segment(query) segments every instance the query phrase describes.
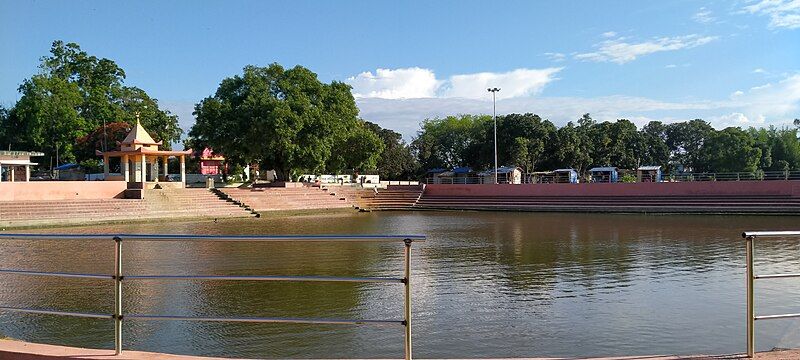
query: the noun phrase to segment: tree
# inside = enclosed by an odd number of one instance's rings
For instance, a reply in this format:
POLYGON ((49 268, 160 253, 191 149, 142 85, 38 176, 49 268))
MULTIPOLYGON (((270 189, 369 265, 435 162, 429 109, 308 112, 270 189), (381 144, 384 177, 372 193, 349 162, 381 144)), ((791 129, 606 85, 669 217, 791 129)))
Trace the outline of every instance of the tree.
POLYGON ((107 123, 122 121, 132 123, 137 112, 141 114, 142 121, 157 141, 162 140, 168 149, 171 142, 178 140, 182 132, 178 125, 176 116, 159 109, 157 100, 151 98, 140 88, 124 86, 125 73, 114 61, 89 55, 76 44, 54 41, 49 56, 42 57, 38 73, 25 80, 19 88, 21 97, 9 115, 9 121, 0 122, 4 132, 15 134, 12 145, 16 147, 44 151, 50 158, 57 157, 65 161, 97 160, 93 152, 76 152, 75 144, 77 139, 83 137, 107 123))
POLYGON ((10 115, 8 110, 0 104, 0 150, 5 148, 9 142, 6 132, 7 125, 10 120, 10 115))
POLYGON ((592 159, 588 151, 590 145, 585 142, 589 140, 587 136, 580 131, 572 122, 568 122, 565 126, 559 129, 556 134, 557 143, 556 152, 556 156, 560 164, 558 167, 575 168, 580 175, 585 171, 592 159))
POLYGON ((470 166, 478 168, 493 162, 488 160, 493 158, 493 150, 487 153, 486 148, 492 148, 494 143, 486 141, 487 131, 493 122, 491 116, 483 115, 461 115, 442 118, 427 119, 422 122, 421 129, 416 138, 411 142, 423 171, 434 168, 452 168, 460 166, 470 166))
POLYGON ((667 126, 667 144, 670 148, 673 160, 678 163, 690 168, 694 171, 704 171, 708 170, 709 165, 703 162, 702 153, 703 146, 709 137, 716 132, 710 124, 700 119, 695 119, 687 122, 674 123, 667 126))
POLYGON ((522 137, 516 137, 513 142, 509 143, 509 151, 511 160, 513 164, 522 168, 525 172, 529 172, 533 169, 533 165, 531 164, 529 152, 530 141, 526 138, 522 137))
POLYGON ((85 136, 77 139, 75 145, 75 153, 78 158, 87 159, 80 162, 84 167, 96 170, 100 170, 101 163, 95 153, 96 149, 112 149, 116 148, 118 143, 122 142, 131 129, 131 124, 124 122, 113 122, 107 124, 105 127, 101 126, 85 136))
POLYGON ((761 150, 757 145, 755 141, 748 133, 737 127, 730 127, 714 133, 708 138, 706 143, 701 152, 701 156, 708 171, 721 172, 753 172, 758 169, 759 162, 761 158, 761 150))
POLYGON ((205 98, 195 106, 196 123, 189 133, 187 144, 200 148, 209 147, 222 154, 233 164, 260 163, 263 168, 276 170, 280 179, 288 180, 302 172, 319 173, 327 170, 340 171, 373 167, 382 149, 380 139, 367 131, 362 120, 358 119, 358 110, 348 85, 335 81, 327 85, 319 81, 316 74, 299 65, 288 70, 275 63, 267 67, 245 66, 243 74, 224 79, 213 96, 205 98))
POLYGON ((498 148, 500 164, 517 165, 529 172, 534 170, 540 163, 546 159, 545 149, 555 134, 556 128, 550 121, 541 119, 538 115, 530 113, 524 114, 508 114, 498 118, 498 144, 504 144, 498 148), (519 147, 524 143, 525 149, 519 147))
POLYGON ((643 146, 640 150, 641 152, 641 165, 661 165, 665 170, 669 170, 670 149, 666 142, 668 137, 667 126, 659 121, 652 121, 643 127, 640 133, 643 146))
POLYGON ((378 124, 367 122, 364 124, 381 139, 384 149, 379 158, 376 165, 377 171, 382 178, 391 179, 411 179, 418 170, 418 166, 414 157, 411 147, 404 142, 401 134, 391 130, 382 128, 378 124))

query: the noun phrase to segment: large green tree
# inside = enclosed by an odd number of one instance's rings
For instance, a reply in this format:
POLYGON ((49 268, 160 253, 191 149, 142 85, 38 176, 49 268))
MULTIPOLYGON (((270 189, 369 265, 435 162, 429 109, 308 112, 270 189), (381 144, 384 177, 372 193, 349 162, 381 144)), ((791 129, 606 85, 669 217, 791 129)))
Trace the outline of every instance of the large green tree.
POLYGON ((21 97, 9 114, 8 119, 0 124, 6 134, 14 134, 13 138, 7 135, 5 141, 13 148, 44 151, 49 158, 59 157, 60 162, 75 161, 96 161, 96 155, 87 151, 78 151, 75 146, 76 141, 103 126, 104 121, 108 123, 121 121, 133 123, 136 113, 140 114, 141 120, 156 140, 164 141, 166 149, 173 142, 178 140, 182 132, 178 125, 177 117, 159 108, 157 101, 149 96, 141 89, 124 85, 125 73, 114 61, 90 55, 81 49, 78 44, 55 41, 52 45, 49 56, 42 57, 38 73, 27 79, 18 87, 21 97))
POLYGON ((711 134, 706 141, 700 155, 702 162, 704 171, 723 172, 753 172, 758 169, 759 164, 761 157, 761 150, 754 139, 745 131, 737 127, 730 127, 711 134))
POLYGON ((442 118, 426 119, 421 124, 422 128, 412 143, 419 162, 423 170, 435 168, 451 168, 459 166, 470 166, 477 167, 481 165, 488 164, 493 156, 490 150, 487 155, 486 147, 491 148, 492 143, 485 140, 492 123, 492 116, 480 115, 461 115, 442 118))
POLYGON ((366 171, 374 169, 384 145, 376 134, 368 129, 362 120, 358 119, 358 110, 348 85, 335 81, 327 85, 319 81, 316 74, 302 66, 286 69, 278 64, 272 64, 266 67, 246 66, 242 74, 224 79, 213 96, 205 98, 195 106, 196 123, 189 133, 188 144, 198 148, 209 147, 222 154, 235 165, 258 163, 268 169, 275 169, 281 179, 288 180, 302 172, 320 173, 325 172, 366 171))
POLYGON ((710 124, 703 120, 699 119, 696 119, 686 122, 671 123, 667 128, 667 144, 670 148, 674 162, 695 171, 703 171, 707 170, 708 165, 703 158, 703 148, 706 142, 715 132, 714 128, 710 124))
POLYGON ((377 172, 382 178, 389 179, 409 179, 413 178, 419 168, 410 146, 403 141, 401 134, 389 129, 382 128, 378 125, 370 122, 366 122, 366 126, 380 138, 384 145, 384 149, 379 158, 376 165, 377 172))

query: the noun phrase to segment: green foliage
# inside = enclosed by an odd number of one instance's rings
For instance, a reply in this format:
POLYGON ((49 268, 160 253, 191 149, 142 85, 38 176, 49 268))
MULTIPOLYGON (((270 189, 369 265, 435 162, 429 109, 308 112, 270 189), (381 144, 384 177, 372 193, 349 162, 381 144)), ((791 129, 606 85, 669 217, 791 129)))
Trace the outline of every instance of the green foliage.
POLYGON ((492 142, 485 141, 486 137, 491 135, 489 129, 492 125, 492 116, 480 115, 460 115, 441 118, 427 119, 422 122, 422 129, 412 144, 419 162, 423 169, 427 169, 440 167, 445 168, 451 168, 464 165, 489 164, 493 156, 490 150, 486 156, 485 146, 491 148, 492 142))
POLYGON ((293 173, 341 172, 348 170, 364 171, 374 168, 383 146, 379 138, 365 127, 364 122, 358 118, 358 111, 348 85, 340 82, 321 83, 313 72, 301 66, 285 69, 276 63, 266 67, 246 66, 242 74, 223 79, 214 96, 205 98, 195 106, 196 123, 189 133, 188 145, 199 149, 209 147, 226 156, 229 163, 235 164, 260 163, 264 169, 275 169, 281 179, 290 179, 293 173))
POLYGON ((377 172, 382 178, 389 179, 412 179, 419 168, 414 157, 411 147, 404 142, 401 134, 391 130, 382 128, 376 124, 366 121, 365 125, 381 139, 384 149, 377 161, 376 168, 377 172))
POLYGON ((707 140, 714 132, 713 127, 708 123, 700 119, 697 119, 686 122, 680 122, 671 124, 667 126, 667 136, 666 143, 669 147, 674 161, 687 167, 695 171, 709 171, 708 165, 702 158, 703 155, 701 150, 707 140))
MULTIPOLYGON (((609 122, 596 123, 588 113, 560 128, 534 114, 510 114, 498 117, 498 151, 501 165, 517 165, 529 172, 539 169, 574 168, 582 174, 591 166, 615 166, 625 169, 633 169, 643 165, 661 165, 665 173, 677 170, 676 165, 682 165, 686 171, 705 172, 755 172, 759 169, 777 171, 800 169, 800 142, 798 138, 799 129, 751 129, 729 128, 718 131, 701 119, 669 124, 653 121, 639 129, 631 122, 625 119, 609 122)), ((440 167, 470 166, 476 169, 487 169, 493 166, 494 141, 491 117, 461 115, 425 120, 419 133, 412 143, 422 170, 440 167)))
POLYGON ((137 112, 141 113, 142 124, 148 129, 156 140, 163 140, 166 147, 179 138, 182 132, 178 126, 177 117, 158 108, 157 100, 151 98, 140 88, 123 86, 125 72, 110 59, 100 59, 81 50, 77 44, 54 41, 49 56, 42 57, 38 73, 22 83, 19 88, 21 98, 0 124, 0 140, 4 146, 18 149, 44 151, 48 157, 58 154, 62 162, 84 162, 97 159, 93 151, 79 150, 75 145, 77 140, 102 127, 104 121, 109 123, 121 121, 132 123, 137 112), (1 136, 4 132, 15 136, 1 136))
POLYGON ((627 173, 622 176, 621 176, 619 181, 623 183, 633 183, 638 181, 636 180, 638 180, 636 175, 632 173, 627 173))
POLYGON ((711 171, 718 172, 754 172, 758 167, 761 156, 761 149, 756 145, 755 140, 744 131, 739 128, 733 127, 729 127, 718 132, 712 133, 702 151, 701 150, 704 165, 711 171))

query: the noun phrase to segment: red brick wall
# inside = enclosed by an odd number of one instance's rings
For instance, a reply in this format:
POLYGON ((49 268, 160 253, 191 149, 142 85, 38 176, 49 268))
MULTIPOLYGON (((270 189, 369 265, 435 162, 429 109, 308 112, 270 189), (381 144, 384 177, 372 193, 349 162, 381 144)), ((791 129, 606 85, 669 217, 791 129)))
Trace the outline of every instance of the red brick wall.
POLYGON ((14 182, 16 183, 4 182, 0 183, 0 201, 45 200, 84 199, 98 199, 121 198, 126 187, 125 181, 33 181, 31 182, 14 182))
POLYGON ((482 184, 460 185, 438 184, 427 184, 425 190, 425 195, 456 196, 592 196, 665 196, 710 195, 786 195, 800 197, 800 181, 731 181, 727 182, 693 182, 671 183, 597 183, 575 184, 482 184))

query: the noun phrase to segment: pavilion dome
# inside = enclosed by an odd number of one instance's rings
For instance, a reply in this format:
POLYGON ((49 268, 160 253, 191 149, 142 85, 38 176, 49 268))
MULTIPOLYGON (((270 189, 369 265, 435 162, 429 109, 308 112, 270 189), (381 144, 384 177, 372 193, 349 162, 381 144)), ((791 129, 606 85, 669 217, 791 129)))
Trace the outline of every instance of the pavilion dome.
POLYGON ((156 142, 151 136, 143 127, 137 118, 136 124, 134 127, 127 135, 125 139, 120 143, 123 149, 135 149, 139 145, 150 148, 151 147, 156 147, 162 144, 162 142, 156 142))

